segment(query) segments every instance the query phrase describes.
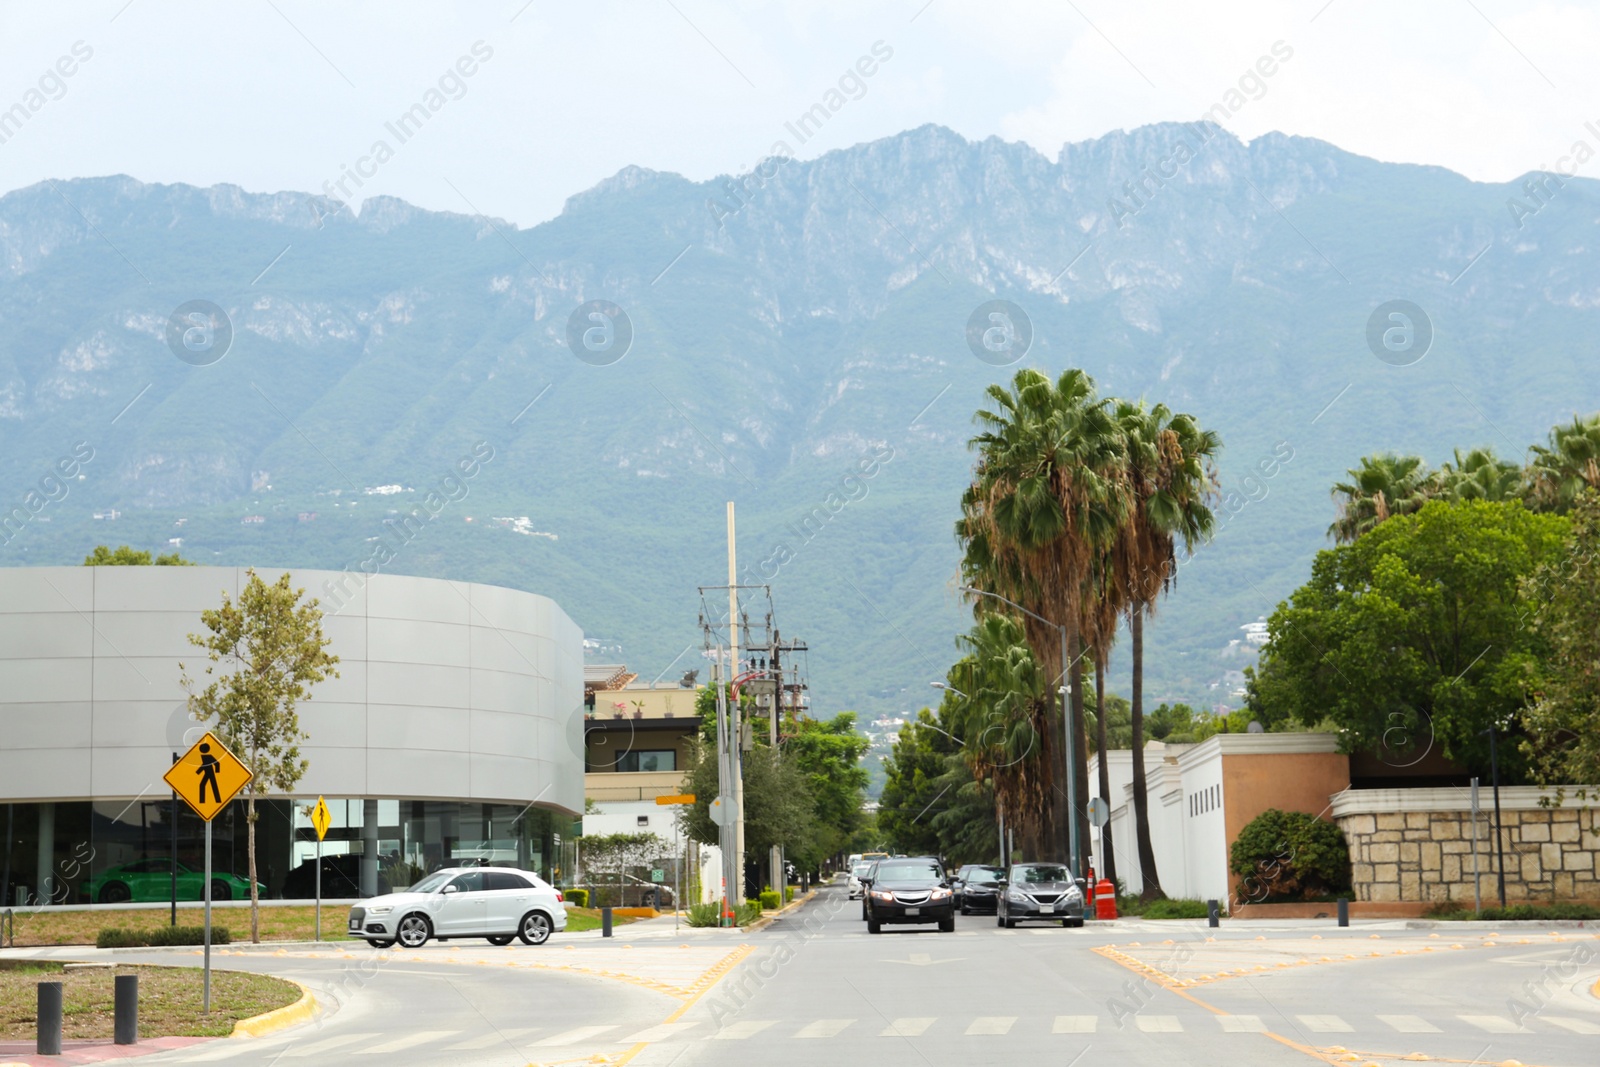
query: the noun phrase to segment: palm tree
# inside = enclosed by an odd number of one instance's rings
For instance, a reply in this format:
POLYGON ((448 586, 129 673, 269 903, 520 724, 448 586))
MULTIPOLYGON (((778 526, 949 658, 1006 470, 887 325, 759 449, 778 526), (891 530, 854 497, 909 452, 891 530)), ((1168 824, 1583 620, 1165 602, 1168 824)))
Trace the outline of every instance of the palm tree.
MULTIPOLYGON (((963 547, 962 576, 971 585, 994 592, 1065 628, 1067 638, 1066 663, 1062 663, 1057 631, 1050 625, 1025 617, 1021 626, 1047 678, 1062 678, 1071 688, 1070 722, 1075 750, 1077 795, 1069 798, 1060 786, 1066 778, 1065 752, 1061 753, 1052 779, 1042 783, 1054 793, 1051 852, 1060 855, 1062 833, 1073 818, 1078 820, 1080 840, 1087 840, 1087 761, 1082 686, 1076 683, 1083 654, 1082 601, 1099 549, 1113 540, 1128 508, 1116 476, 1121 456, 1120 433, 1104 401, 1096 397, 1092 378, 1072 368, 1053 381, 1037 370, 1024 369, 1015 375, 1009 388, 996 384, 985 390, 993 409, 980 409, 974 417, 981 430, 968 444, 979 453, 972 481, 963 496, 956 534, 963 547)), ((978 598, 974 609, 981 615, 995 609, 987 598, 978 598)))
POLYGON ((1570 510, 1587 489, 1600 489, 1600 413, 1585 417, 1574 416, 1572 424, 1556 426, 1549 432, 1549 446, 1532 446, 1533 458, 1528 469, 1528 495, 1530 504, 1537 509, 1564 513, 1570 510))
POLYGON ((1454 460, 1444 463, 1434 476, 1434 485, 1431 494, 1452 502, 1471 500, 1501 502, 1517 498, 1523 487, 1524 475, 1523 468, 1515 462, 1498 458, 1490 447, 1474 449, 1463 455, 1459 448, 1454 451, 1454 460))
POLYGON ((1362 457, 1358 467, 1347 471, 1351 481, 1335 483, 1332 494, 1339 503, 1340 513, 1327 532, 1339 543, 1351 543, 1388 518, 1417 511, 1428 501, 1432 487, 1430 473, 1420 456, 1381 454, 1374 457, 1362 457))
POLYGON ((1143 404, 1118 403, 1115 415, 1125 439, 1127 477, 1135 506, 1115 546, 1116 572, 1124 591, 1132 659, 1131 710, 1132 783, 1137 847, 1144 899, 1162 898, 1150 832, 1144 754, 1142 690, 1143 652, 1143 622, 1175 580, 1176 538, 1181 538, 1187 552, 1211 533, 1215 523, 1207 501, 1215 494, 1216 479, 1210 465, 1222 445, 1216 432, 1201 429, 1190 414, 1174 414, 1163 404, 1147 409, 1143 404))

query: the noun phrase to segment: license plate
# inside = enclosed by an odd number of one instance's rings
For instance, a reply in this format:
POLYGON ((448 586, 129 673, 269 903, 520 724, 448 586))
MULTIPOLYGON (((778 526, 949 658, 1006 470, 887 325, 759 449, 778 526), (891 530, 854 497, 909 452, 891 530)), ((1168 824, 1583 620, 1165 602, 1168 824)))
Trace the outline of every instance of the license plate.
POLYGON ((917 907, 908 907, 904 909, 904 915, 916 915, 920 913, 920 909, 917 907))

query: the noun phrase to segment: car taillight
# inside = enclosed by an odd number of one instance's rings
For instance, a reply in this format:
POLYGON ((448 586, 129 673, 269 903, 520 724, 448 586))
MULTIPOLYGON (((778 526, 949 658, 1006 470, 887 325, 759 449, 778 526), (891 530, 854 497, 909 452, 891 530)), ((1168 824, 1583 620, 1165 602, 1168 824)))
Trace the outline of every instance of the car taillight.
POLYGON ((564 902, 564 894, 560 890, 556 890, 558 902, 564 902))

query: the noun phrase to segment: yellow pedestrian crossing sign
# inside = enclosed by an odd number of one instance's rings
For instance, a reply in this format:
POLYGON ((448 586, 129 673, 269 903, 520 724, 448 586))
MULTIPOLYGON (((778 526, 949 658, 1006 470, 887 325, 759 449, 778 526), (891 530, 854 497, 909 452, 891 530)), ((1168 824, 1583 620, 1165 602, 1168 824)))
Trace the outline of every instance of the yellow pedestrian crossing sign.
POLYGON ((310 820, 316 832, 318 841, 323 840, 331 822, 331 815, 323 797, 319 797, 310 814, 310 820))
POLYGON ((210 822, 253 777, 253 773, 209 731, 181 757, 163 777, 176 793, 206 822, 210 822))

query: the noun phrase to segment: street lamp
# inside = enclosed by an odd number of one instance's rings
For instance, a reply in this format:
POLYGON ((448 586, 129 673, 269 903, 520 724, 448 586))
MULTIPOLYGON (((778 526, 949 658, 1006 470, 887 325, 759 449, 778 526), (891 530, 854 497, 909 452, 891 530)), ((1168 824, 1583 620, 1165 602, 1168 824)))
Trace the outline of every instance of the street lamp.
POLYGON ((964 699, 970 699, 968 695, 953 687, 938 681, 930 682, 931 687, 941 690, 950 692, 964 699))
POLYGON ((1060 655, 1062 668, 1060 692, 1066 755, 1067 785, 1069 800, 1068 839, 1070 856, 1075 875, 1081 875, 1083 869, 1078 834, 1076 802, 1076 768, 1075 741, 1068 704, 1068 696, 1070 692, 1067 633, 1066 627, 1045 618, 1000 594, 966 585, 958 586, 961 592, 976 596, 990 597, 1008 605, 1017 611, 1057 631, 1060 639, 1060 655))

